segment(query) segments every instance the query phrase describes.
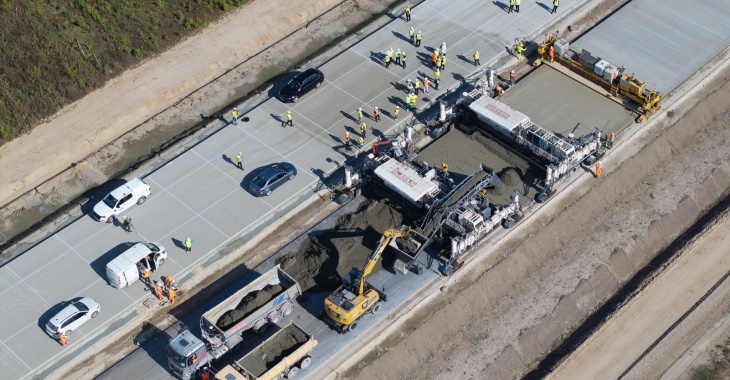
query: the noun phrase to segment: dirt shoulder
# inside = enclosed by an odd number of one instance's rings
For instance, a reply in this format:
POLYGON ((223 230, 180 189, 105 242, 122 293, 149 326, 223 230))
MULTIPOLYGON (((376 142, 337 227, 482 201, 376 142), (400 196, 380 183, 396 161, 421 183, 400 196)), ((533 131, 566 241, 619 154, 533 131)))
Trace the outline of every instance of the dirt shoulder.
POLYGON ((274 2, 265 0, 256 0, 162 54, 121 75, 90 95, 67 107, 30 133, 0 147, 0 166, 5 168, 0 183, 0 232, 0 245, 42 221, 55 223, 79 210, 69 202, 86 203, 86 197, 77 198, 87 191, 125 173, 128 169, 152 162, 158 166, 175 155, 181 145, 213 132, 225 124, 229 109, 243 99, 249 100, 238 109, 243 112, 268 97, 268 82, 316 56, 315 66, 338 52, 337 44, 358 38, 357 33, 371 23, 389 20, 387 13, 402 0, 319 0, 274 2))
POLYGON ((730 167, 725 156, 730 140, 726 128, 730 122, 726 99, 730 94, 730 70, 726 69, 686 105, 676 106, 676 116, 660 121, 629 144, 623 144, 603 162, 605 176, 598 180, 588 178, 564 197, 555 199, 549 210, 498 246, 484 260, 472 262, 460 278, 452 280, 432 302, 419 306, 411 317, 394 323, 365 358, 347 371, 334 374, 339 378, 367 379, 416 378, 508 379, 517 377, 536 367, 539 360, 564 339, 623 284, 646 265, 660 250, 674 240, 730 189, 730 167))

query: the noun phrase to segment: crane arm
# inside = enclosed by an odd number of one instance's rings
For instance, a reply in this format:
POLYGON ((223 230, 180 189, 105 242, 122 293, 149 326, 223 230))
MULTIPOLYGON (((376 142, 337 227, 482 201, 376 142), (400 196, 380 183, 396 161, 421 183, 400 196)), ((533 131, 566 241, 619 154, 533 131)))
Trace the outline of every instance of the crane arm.
POLYGON ((410 227, 403 226, 398 229, 389 229, 384 232, 377 247, 371 254, 360 272, 361 273, 359 281, 359 291, 358 295, 362 295, 364 293, 365 283, 365 278, 369 275, 385 249, 393 238, 401 237, 409 235, 412 231, 410 227))

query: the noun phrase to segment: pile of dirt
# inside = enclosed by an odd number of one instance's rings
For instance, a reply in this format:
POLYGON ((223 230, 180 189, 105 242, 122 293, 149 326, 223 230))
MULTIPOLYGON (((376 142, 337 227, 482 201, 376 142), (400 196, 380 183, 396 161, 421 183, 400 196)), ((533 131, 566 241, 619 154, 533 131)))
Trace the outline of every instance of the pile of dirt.
MULTIPOLYGON (((341 285, 342 278, 354 268, 359 268, 364 265, 369 255, 376 247, 383 232, 390 228, 396 228, 402 225, 413 225, 413 219, 402 211, 392 207, 386 202, 381 200, 368 200, 356 212, 342 216, 338 220, 335 227, 313 236, 303 242, 300 248, 296 251, 281 257, 277 261, 285 271, 298 281, 303 291, 315 291, 334 290, 341 285)), ((391 250, 386 250, 382 257, 381 262, 382 268, 391 265, 394 256, 391 250)))
POLYGON ((225 331, 226 330, 245 318, 248 314, 262 306, 283 292, 283 287, 279 284, 274 285, 267 285, 262 289, 248 293, 239 303, 236 308, 225 313, 220 317, 216 323, 216 326, 225 331))
POLYGON ((256 377, 260 377, 267 371, 272 368, 284 358, 292 353, 308 341, 307 335, 301 330, 292 326, 291 325, 270 338, 270 340, 242 359, 239 364, 256 377))
POLYGON ((509 167, 504 169, 497 174, 502 183, 502 186, 498 188, 493 190, 492 193, 499 196, 508 196, 516 188, 520 187, 523 182, 521 178, 522 178, 522 170, 517 169, 513 167, 509 167))

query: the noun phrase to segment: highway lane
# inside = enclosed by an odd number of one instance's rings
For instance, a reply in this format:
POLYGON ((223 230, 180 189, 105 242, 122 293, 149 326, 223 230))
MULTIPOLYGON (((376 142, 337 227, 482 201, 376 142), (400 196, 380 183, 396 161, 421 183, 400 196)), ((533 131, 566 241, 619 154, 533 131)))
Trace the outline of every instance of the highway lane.
MULTIPOLYGON (((0 268, 0 313, 3 323, 0 328, 0 370, 9 376, 20 378, 47 375, 62 364, 65 358, 77 355, 136 318, 134 311, 148 295, 140 283, 119 291, 105 284, 104 269, 106 263, 121 252, 129 241, 151 240, 162 243, 170 253, 169 259, 155 276, 173 275, 185 282, 190 272, 229 241, 274 218, 277 212, 306 197, 321 176, 333 171, 355 153, 342 148, 342 135, 348 129, 354 137, 359 129, 351 116, 359 106, 369 116, 376 105, 382 109, 385 117, 378 123, 368 120, 369 131, 367 143, 397 127, 397 123, 388 118, 395 105, 404 106, 405 80, 432 74, 427 60, 432 48, 446 42, 448 46, 447 70, 442 73, 440 91, 433 90, 419 98, 419 106, 457 84, 461 79, 478 70, 470 60, 474 50, 479 50, 484 65, 506 54, 505 48, 517 37, 525 34, 536 35, 567 11, 554 15, 539 7, 523 7, 522 13, 508 15, 497 5, 472 0, 464 1, 429 0, 414 9, 412 25, 423 32, 423 46, 416 48, 408 43, 406 36, 409 24, 399 18, 394 20, 320 67, 327 79, 321 88, 310 93, 298 103, 289 105, 270 99, 246 114, 252 121, 228 126, 144 178, 153 187, 153 194, 144 205, 135 207, 125 214, 133 218, 138 234, 127 234, 115 225, 98 223, 86 215, 40 243, 17 259, 0 268), (70 347, 63 348, 45 334, 42 327, 60 302, 76 296, 94 297, 102 306, 101 315, 70 335, 70 347), (244 188, 251 178, 251 170, 281 160, 297 165, 300 175, 267 198, 254 198, 244 188), (381 61, 382 52, 391 47, 408 53, 408 66, 384 68, 381 61), (243 153, 245 172, 236 168, 230 160, 239 151, 243 153), (179 244, 189 236, 195 241, 192 253, 184 253, 179 244), (282 127, 282 117, 291 108, 295 127, 282 127)), ((402 111, 401 123, 408 113, 402 111)))

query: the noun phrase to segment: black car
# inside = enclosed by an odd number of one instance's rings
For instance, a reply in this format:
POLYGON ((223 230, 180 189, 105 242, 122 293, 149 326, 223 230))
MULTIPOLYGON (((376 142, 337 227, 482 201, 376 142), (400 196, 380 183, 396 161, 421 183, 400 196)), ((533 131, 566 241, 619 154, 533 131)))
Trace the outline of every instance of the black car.
POLYGON ((280 186, 285 182, 295 177, 297 173, 296 169, 291 163, 275 163, 277 164, 272 164, 262 170, 253 180, 250 185, 250 188, 254 195, 261 196, 267 196, 271 194, 273 190, 280 186))
POLYGON ((324 75, 321 71, 311 68, 297 75, 284 86, 280 91, 280 99, 284 102, 297 102, 299 98, 314 88, 319 88, 324 80, 324 75))

